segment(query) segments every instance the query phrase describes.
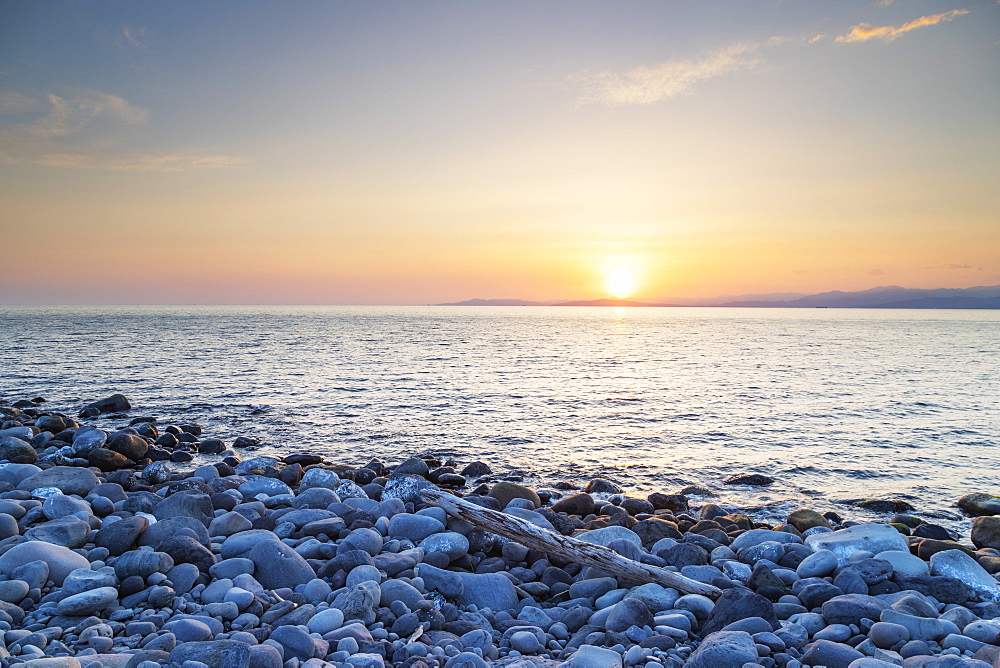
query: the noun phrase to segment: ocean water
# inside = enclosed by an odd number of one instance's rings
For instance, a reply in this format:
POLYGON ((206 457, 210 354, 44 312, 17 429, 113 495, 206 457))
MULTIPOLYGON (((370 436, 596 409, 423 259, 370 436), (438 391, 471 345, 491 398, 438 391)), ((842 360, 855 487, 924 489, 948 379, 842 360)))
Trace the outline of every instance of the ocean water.
MULTIPOLYGON (((416 453, 436 453, 465 463, 477 459, 534 485, 608 477, 632 492, 675 491, 686 484, 703 484, 719 492, 721 501, 755 506, 762 517, 777 517, 801 505, 865 518, 845 502, 871 498, 899 498, 946 525, 963 528, 954 500, 971 491, 1000 491, 1000 311, 539 307, 0 307, 0 399, 46 397, 51 407, 75 413, 84 403, 120 391, 135 405, 131 415, 151 415, 166 423, 200 423, 207 434, 229 440, 244 434, 262 439, 256 454, 320 453, 333 461, 359 466, 375 455, 391 463, 416 453), (777 483, 767 488, 722 486, 723 478, 745 470, 773 476, 777 483)), ((122 421, 102 420, 101 426, 117 427, 122 421)))

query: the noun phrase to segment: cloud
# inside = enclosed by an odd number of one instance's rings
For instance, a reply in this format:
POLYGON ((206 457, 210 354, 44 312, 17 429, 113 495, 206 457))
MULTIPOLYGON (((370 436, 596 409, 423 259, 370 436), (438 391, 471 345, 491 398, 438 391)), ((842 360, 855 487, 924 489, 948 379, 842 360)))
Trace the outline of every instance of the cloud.
POLYGON ((649 66, 640 66, 624 72, 603 71, 579 73, 569 76, 569 88, 578 91, 578 104, 601 104, 614 107, 630 105, 645 105, 657 103, 689 92, 695 84, 715 77, 756 68, 763 61, 758 52, 760 46, 753 44, 738 44, 715 52, 699 60, 683 59, 673 59, 649 66))
POLYGON ((867 275, 874 276, 880 276, 884 275, 884 271, 880 268, 876 268, 869 271, 867 275))
POLYGON ((11 91, 0 92, 0 116, 23 114, 29 112, 36 111, 44 107, 44 104, 35 99, 17 92, 11 91))
POLYGON ((887 41, 891 41, 905 33, 918 28, 934 25, 952 20, 958 16, 969 14, 968 10, 959 9, 938 14, 923 16, 905 23, 898 27, 890 26, 873 26, 867 23, 862 23, 852 27, 849 33, 835 38, 839 42, 861 42, 877 38, 887 41))
POLYGON ((0 123, 0 162, 11 164, 34 164, 54 167, 95 169, 119 171, 173 171, 225 167, 243 163, 244 159, 222 155, 207 155, 200 151, 188 149, 155 153, 128 149, 122 145, 143 131, 149 123, 149 111, 133 105, 123 98, 94 90, 83 90, 70 97, 63 97, 53 94, 45 95, 44 101, 18 93, 0 93, 0 111, 23 114, 34 112, 34 118, 18 123, 0 123))
POLYGON ((145 50, 147 47, 145 40, 147 39, 149 34, 147 28, 143 26, 135 26, 123 25, 121 31, 122 36, 127 44, 139 50, 145 50))
POLYGON ((809 271, 810 270, 801 269, 797 270, 794 270, 792 273, 795 275, 800 276, 808 273, 809 271))
POLYGON ((951 264, 947 265, 947 269, 958 270, 973 269, 972 265, 964 264, 951 264))

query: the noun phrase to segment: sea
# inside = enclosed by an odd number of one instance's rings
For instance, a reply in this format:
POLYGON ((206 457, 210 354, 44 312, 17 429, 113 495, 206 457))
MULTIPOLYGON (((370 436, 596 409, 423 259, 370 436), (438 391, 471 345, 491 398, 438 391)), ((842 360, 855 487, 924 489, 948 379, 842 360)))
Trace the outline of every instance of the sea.
MULTIPOLYGON (((332 462, 361 466, 375 456, 390 464, 417 454, 489 463, 495 476, 545 488, 560 480, 582 485, 594 477, 608 478, 635 495, 702 484, 719 496, 714 502, 750 508, 757 518, 779 518, 801 506, 863 520, 888 519, 851 505, 861 499, 894 499, 912 504, 916 514, 966 534, 969 525, 954 504, 966 492, 1000 493, 1000 311, 956 310, 391 306, 0 306, 0 400, 44 397, 52 409, 74 414, 86 403, 120 391, 134 404, 130 416, 154 416, 161 425, 198 423, 208 435, 230 441, 240 435, 259 438, 261 445, 243 456, 316 452, 332 462), (759 472, 776 480, 767 488, 723 484, 728 475, 759 472)), ((103 417, 97 425, 113 429, 128 421, 103 417)))

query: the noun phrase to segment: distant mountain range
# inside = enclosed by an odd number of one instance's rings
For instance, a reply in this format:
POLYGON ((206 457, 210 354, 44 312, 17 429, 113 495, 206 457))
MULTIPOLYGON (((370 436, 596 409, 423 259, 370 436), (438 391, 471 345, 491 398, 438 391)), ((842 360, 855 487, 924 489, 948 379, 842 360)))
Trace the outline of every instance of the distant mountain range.
POLYGON ((1000 309, 1000 285, 994 286, 981 286, 962 289, 915 289, 896 286, 883 286, 856 292, 832 291, 809 295, 782 294, 768 295, 746 295, 718 299, 692 300, 681 300, 671 303, 653 303, 613 299, 602 299, 579 301, 542 302, 514 299, 475 299, 437 305, 450 306, 618 306, 641 307, 688 306, 753 307, 760 308, 871 308, 922 309, 1000 309))

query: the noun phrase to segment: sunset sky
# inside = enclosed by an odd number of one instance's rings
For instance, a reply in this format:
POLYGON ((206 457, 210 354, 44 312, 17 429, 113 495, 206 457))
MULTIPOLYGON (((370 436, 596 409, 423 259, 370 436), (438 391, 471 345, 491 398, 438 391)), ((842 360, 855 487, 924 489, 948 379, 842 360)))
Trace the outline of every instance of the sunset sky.
POLYGON ((0 303, 252 303, 417 304, 473 298, 588 299, 608 296, 603 286, 612 269, 626 267, 636 279, 635 299, 660 300, 752 293, 858 290, 886 284, 929 288, 1000 284, 1000 4, 996 1, 580 2, 23 2, 0 0, 0 303))

